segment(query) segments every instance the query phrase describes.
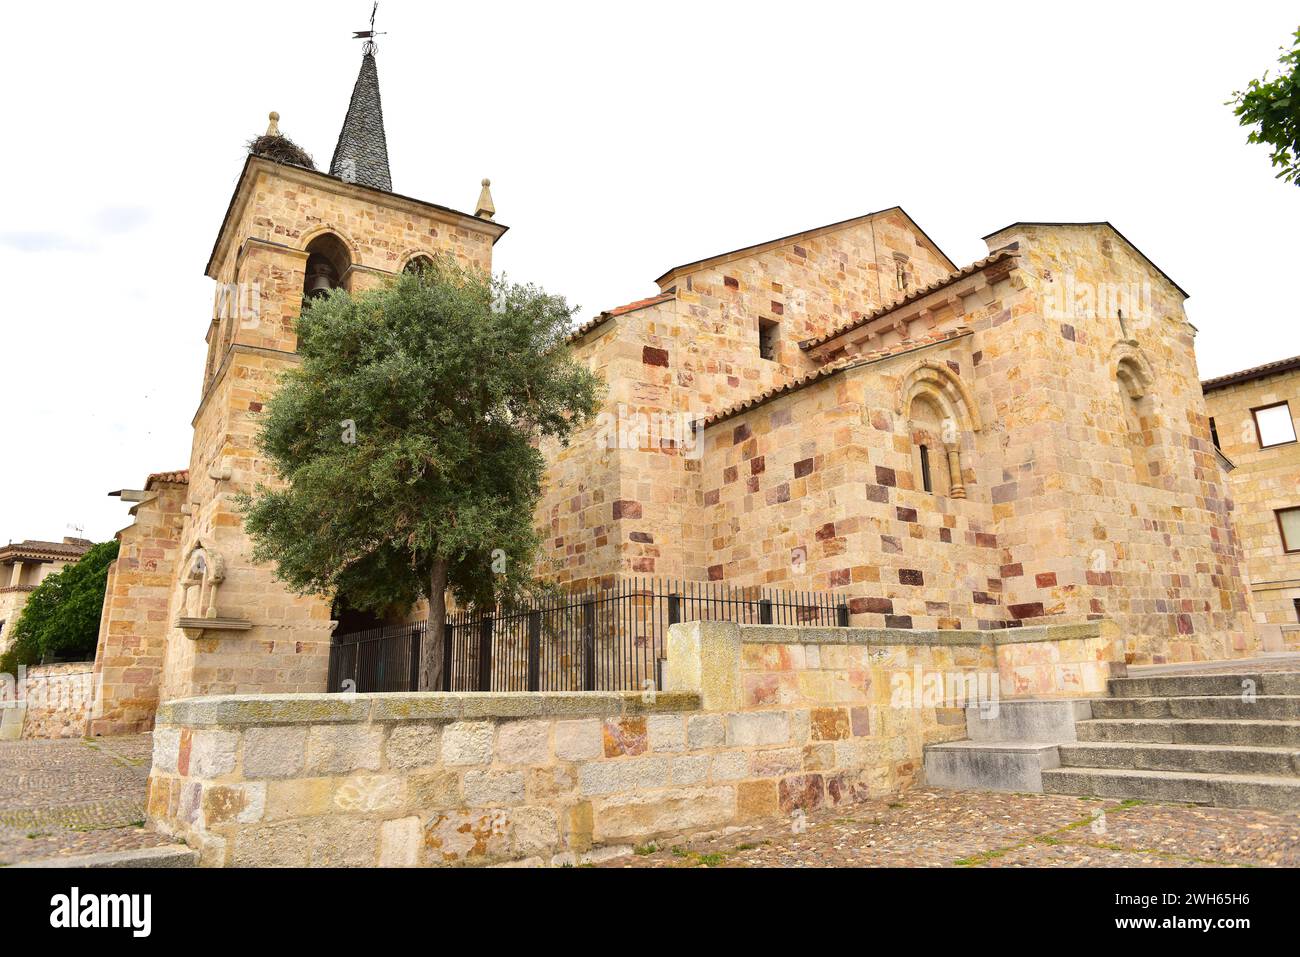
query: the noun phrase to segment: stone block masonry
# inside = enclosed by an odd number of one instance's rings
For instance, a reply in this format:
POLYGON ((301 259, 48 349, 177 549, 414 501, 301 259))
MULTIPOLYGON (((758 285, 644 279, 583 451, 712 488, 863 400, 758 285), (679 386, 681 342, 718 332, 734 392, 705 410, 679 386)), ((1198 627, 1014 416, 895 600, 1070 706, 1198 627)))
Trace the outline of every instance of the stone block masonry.
POLYGON ((4 728, 0 739, 29 738, 77 738, 84 734, 91 711, 94 682, 91 662, 71 662, 20 668, 18 676, 0 675, 0 724, 4 728))
POLYGON ((1017 687, 1021 668, 1032 668, 1038 694, 1080 694, 1059 663, 1089 656, 1101 670, 1123 651, 1101 624, 993 632, 799 628, 696 622, 670 627, 664 692, 311 694, 209 696, 166 702, 159 709, 147 810, 152 826, 193 846, 207 866, 448 866, 507 863, 562 866, 627 853, 634 845, 888 796, 919 781, 924 745, 965 736, 963 704, 899 693, 899 675, 986 676, 996 686, 1017 687))

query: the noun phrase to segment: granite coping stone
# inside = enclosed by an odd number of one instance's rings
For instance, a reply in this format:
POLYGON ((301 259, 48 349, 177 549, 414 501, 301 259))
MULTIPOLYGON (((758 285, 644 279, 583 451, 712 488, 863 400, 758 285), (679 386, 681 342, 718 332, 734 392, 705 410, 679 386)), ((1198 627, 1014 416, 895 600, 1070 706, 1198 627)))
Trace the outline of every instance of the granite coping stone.
POLYGON ((489 719, 496 718, 605 716, 693 711, 700 708, 699 694, 692 692, 659 692, 649 701, 640 691, 620 692, 404 692, 349 694, 308 693, 304 694, 224 695, 179 699, 163 703, 158 707, 157 724, 193 727, 221 727, 429 720, 489 719))
POLYGON ((743 643, 780 644, 895 645, 977 646, 986 645, 1000 645, 1095 638, 1101 636, 1101 621, 1070 624, 1030 626, 1020 628, 979 630, 969 629, 938 630, 881 628, 806 627, 778 625, 737 625, 743 643))

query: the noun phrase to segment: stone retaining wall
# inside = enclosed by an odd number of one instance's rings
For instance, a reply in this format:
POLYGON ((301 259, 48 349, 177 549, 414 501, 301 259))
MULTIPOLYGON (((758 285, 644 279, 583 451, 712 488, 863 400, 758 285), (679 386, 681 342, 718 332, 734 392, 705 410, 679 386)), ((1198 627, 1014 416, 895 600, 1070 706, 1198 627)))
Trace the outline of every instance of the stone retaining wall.
MULTIPOLYGON (((981 632, 884 632, 865 629, 815 629, 694 622, 669 629, 664 691, 656 693, 399 693, 395 694, 223 696, 168 701, 159 708, 148 807, 152 825, 198 849, 203 865, 418 866, 503 863, 566 864, 628 852, 634 845, 893 794, 919 780, 924 745, 965 736, 961 704, 900 692, 899 675, 954 674, 989 678, 996 698, 999 668, 997 638, 981 632)), ((1092 622, 1064 642, 1099 641, 1100 626, 1092 622)))
POLYGON ((57 738, 80 737, 85 734, 91 711, 93 682, 93 662, 73 662, 60 664, 34 666, 20 670, 22 693, 15 702, 9 685, 0 696, 5 707, 16 707, 25 710, 21 731, 21 738, 57 738))

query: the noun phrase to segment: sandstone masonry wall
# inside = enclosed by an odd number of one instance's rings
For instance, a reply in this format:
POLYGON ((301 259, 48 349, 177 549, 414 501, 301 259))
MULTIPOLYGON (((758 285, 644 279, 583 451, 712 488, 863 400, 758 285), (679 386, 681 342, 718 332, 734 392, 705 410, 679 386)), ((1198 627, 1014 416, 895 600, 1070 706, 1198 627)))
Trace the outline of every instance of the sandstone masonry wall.
POLYGON ((33 666, 25 669, 22 697, 16 704, 25 711, 21 734, 21 738, 68 738, 83 737, 91 711, 94 679, 91 662, 71 662, 62 664, 33 666))
POLYGON ((151 730, 160 689, 167 634, 171 627, 168 615, 173 581, 180 555, 181 511, 188 491, 184 484, 158 483, 151 498, 132 507, 134 522, 119 534, 120 554, 109 569, 94 669, 96 698, 87 732, 91 736, 132 733, 151 730))
MULTIPOLYGON (((889 795, 919 780, 923 745, 965 736, 963 705, 906 682, 983 677, 996 703, 1004 651, 991 633, 807 629, 697 622, 671 627, 664 693, 395 694, 203 697, 165 703, 160 709, 148 803, 152 825, 195 846, 207 866, 432 866, 518 862, 535 865, 572 863, 629 852, 636 844, 889 795)), ((1029 666, 1022 647, 1043 643, 1090 650, 1099 668, 1114 666, 1115 641, 1096 623, 1056 632, 1025 628, 1024 644, 1005 649, 1007 675, 1029 666)), ((1079 688, 1055 687, 1047 694, 1078 694, 1079 688)))
POLYGON ((1234 504, 1235 525, 1243 548, 1258 621, 1280 630, 1285 647, 1300 649, 1300 617, 1296 603, 1300 598, 1300 552, 1285 553, 1275 510, 1300 507, 1300 442, 1261 448, 1251 410, 1287 401, 1295 430, 1300 436, 1300 371, 1285 372, 1204 392, 1208 413, 1213 416, 1223 453, 1236 467, 1228 476, 1234 504))

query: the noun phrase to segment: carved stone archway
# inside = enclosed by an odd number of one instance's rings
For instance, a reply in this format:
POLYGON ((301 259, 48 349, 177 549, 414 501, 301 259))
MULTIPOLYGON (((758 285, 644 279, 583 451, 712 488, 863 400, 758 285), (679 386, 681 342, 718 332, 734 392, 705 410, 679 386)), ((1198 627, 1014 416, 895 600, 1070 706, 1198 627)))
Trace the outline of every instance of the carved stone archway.
POLYGON ((938 409, 945 422, 938 437, 945 456, 948 475, 948 494, 953 498, 966 498, 962 441, 962 435, 981 431, 982 425, 977 407, 965 383, 944 363, 935 359, 922 359, 913 364, 901 379, 896 401, 896 412, 902 416, 910 436, 915 432, 916 424, 913 409, 918 401, 938 409))

